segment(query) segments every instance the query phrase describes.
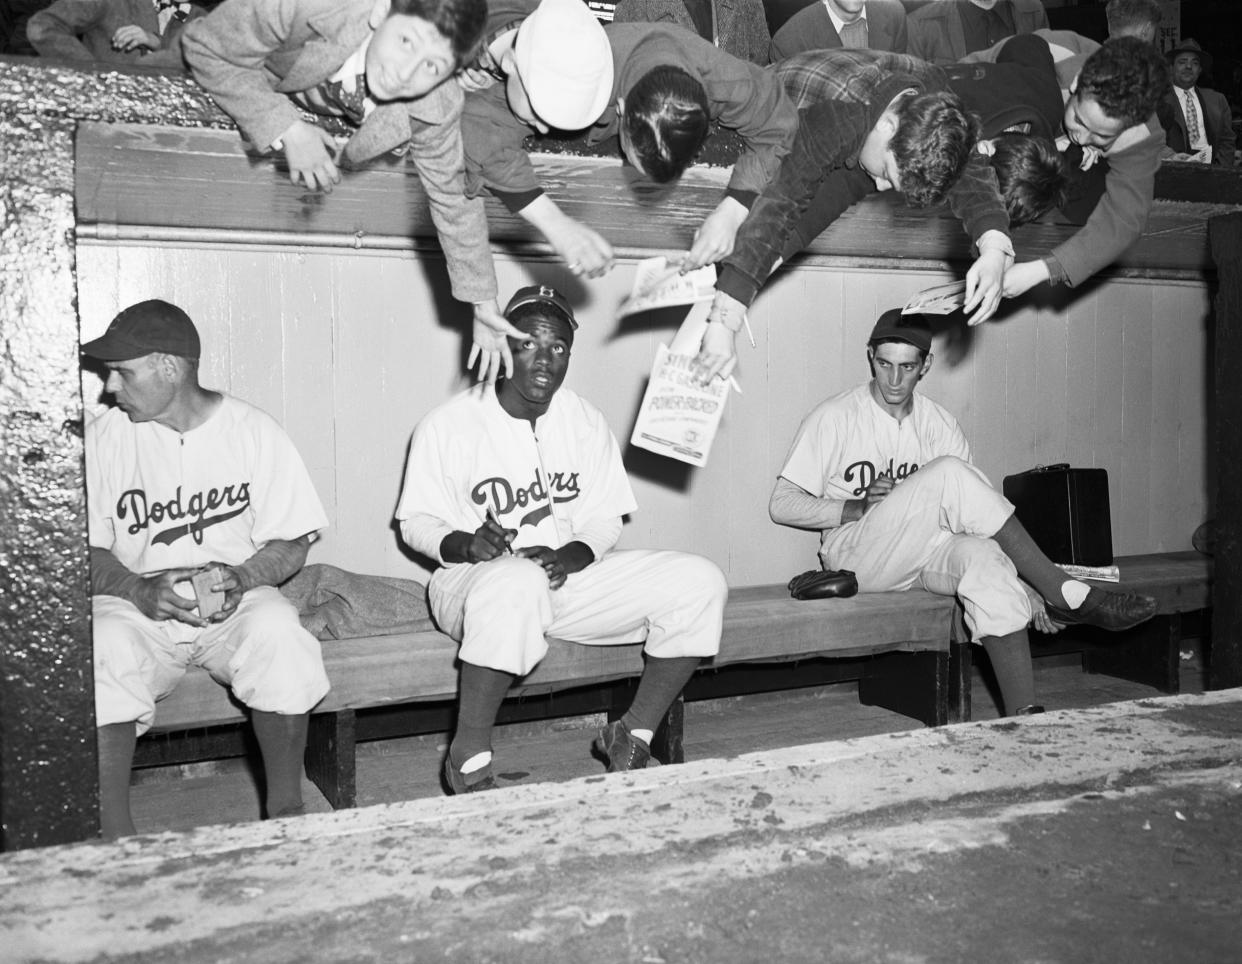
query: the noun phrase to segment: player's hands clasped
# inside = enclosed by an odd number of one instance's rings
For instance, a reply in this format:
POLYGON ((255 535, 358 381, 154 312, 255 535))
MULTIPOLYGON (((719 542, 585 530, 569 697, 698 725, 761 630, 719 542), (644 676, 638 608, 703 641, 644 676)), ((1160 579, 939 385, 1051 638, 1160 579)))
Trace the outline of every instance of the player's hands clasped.
POLYGON ((566 582, 567 572, 556 551, 546 546, 523 547, 515 552, 518 557, 529 559, 542 567, 548 577, 550 589, 554 590, 558 589, 566 582))
POLYGON ((214 568, 220 578, 209 588, 216 592, 222 592, 224 596, 221 609, 208 618, 209 622, 216 623, 223 622, 233 615, 249 587, 238 568, 214 561, 208 568, 214 568))
POLYGON ((200 569, 195 568, 176 568, 153 574, 142 576, 138 587, 131 598, 134 604, 144 615, 153 620, 174 620, 198 627, 206 626, 208 622, 197 615, 197 599, 183 595, 174 588, 175 584, 189 580, 200 569))
POLYGON ((290 126, 282 135, 283 148, 290 172, 290 178, 294 184, 303 184, 310 189, 331 192, 334 186, 342 178, 334 159, 335 141, 329 133, 300 119, 290 126))

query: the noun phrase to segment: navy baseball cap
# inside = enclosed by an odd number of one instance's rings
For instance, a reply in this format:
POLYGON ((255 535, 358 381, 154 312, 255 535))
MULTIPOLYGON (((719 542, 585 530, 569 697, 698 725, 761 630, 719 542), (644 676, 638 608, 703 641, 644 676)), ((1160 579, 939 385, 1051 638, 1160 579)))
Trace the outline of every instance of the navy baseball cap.
POLYGON ((162 300, 152 299, 132 305, 116 315, 103 335, 83 345, 81 350, 84 354, 102 361, 124 361, 159 352, 191 359, 200 359, 201 349, 199 334, 189 316, 180 308, 162 300))
POLYGON ((504 315, 508 318, 514 310, 522 306, 539 303, 554 306, 575 331, 578 327, 572 307, 566 298, 555 289, 548 286, 536 285, 522 287, 514 294, 505 308, 504 315))
POLYGON ((868 346, 884 340, 897 340, 910 344, 924 352, 930 352, 932 344, 932 332, 925 316, 917 313, 903 314, 900 309, 895 308, 887 311, 879 318, 868 340, 868 346))

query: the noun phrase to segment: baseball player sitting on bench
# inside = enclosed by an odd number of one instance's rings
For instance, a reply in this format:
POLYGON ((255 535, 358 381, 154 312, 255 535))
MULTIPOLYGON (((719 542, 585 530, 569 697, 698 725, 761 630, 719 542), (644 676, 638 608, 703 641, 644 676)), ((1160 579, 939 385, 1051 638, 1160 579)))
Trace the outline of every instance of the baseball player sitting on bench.
POLYGON ((645 767, 654 730, 701 660, 718 652, 727 587, 722 572, 707 559, 678 551, 614 550, 624 516, 636 507, 615 439, 598 409, 563 387, 577 324, 570 304, 553 288, 534 286, 519 289, 504 311, 509 321, 527 337, 512 340, 514 372, 493 386, 476 385, 429 412, 414 432, 397 514, 403 538, 410 546, 442 564, 429 581, 429 606, 440 629, 460 641, 461 676, 457 726, 444 762, 445 783, 452 794, 493 789, 491 734, 500 704, 513 681, 531 671, 547 652, 546 635, 592 646, 645 641, 646 665, 632 704, 622 718, 603 727, 595 744, 610 772, 645 767))
POLYGON ((108 367, 106 389, 117 405, 88 424, 85 435, 101 825, 105 838, 135 833, 129 807, 129 783, 136 736, 151 726, 156 702, 173 691, 189 663, 202 666, 249 708, 266 775, 265 811, 270 818, 302 812, 301 782, 309 711, 329 690, 318 641, 300 625, 296 608, 274 588, 302 569, 313 535, 328 522, 300 457, 282 428, 270 416, 240 400, 199 386, 200 336, 184 310, 155 299, 130 306, 115 317, 104 335, 82 346, 83 352, 108 367))
POLYGON ((872 380, 823 401, 802 422, 772 494, 768 511, 774 523, 822 531, 820 557, 824 570, 853 570, 862 593, 920 588, 960 598, 972 639, 983 645, 993 666, 1007 715, 1043 712, 1036 703, 1027 632, 1028 623, 1046 633, 1079 622, 1112 630, 1131 628, 1154 615, 1156 602, 1145 595, 1104 591, 1068 577, 1039 550, 1006 501, 971 462, 969 446, 955 419, 944 408, 914 391, 932 365, 932 335, 925 318, 892 310, 880 316, 866 347, 872 380))

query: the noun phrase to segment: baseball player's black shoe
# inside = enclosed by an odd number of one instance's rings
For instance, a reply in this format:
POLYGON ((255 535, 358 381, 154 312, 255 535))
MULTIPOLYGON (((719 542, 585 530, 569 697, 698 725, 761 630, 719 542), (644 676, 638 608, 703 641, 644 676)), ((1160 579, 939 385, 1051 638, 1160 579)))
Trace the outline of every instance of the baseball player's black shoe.
POLYGON ((650 748, 646 743, 633 737, 623 721, 617 720, 603 727, 593 745, 596 751, 607 759, 607 772, 625 771, 645 768, 651 756, 650 748))
POLYGON ((490 762, 482 768, 469 774, 462 774, 459 769, 453 766, 450 755, 446 753, 443 770, 444 781, 449 793, 453 795, 497 789, 498 785, 493 775, 490 762))
POLYGON ((1087 597, 1081 606, 1076 609, 1063 608, 1047 602, 1046 611, 1051 620, 1064 624, 1086 624, 1112 631, 1129 629, 1148 620, 1156 614, 1157 604, 1156 599, 1143 594, 1128 592, 1113 592, 1091 587, 1087 597))

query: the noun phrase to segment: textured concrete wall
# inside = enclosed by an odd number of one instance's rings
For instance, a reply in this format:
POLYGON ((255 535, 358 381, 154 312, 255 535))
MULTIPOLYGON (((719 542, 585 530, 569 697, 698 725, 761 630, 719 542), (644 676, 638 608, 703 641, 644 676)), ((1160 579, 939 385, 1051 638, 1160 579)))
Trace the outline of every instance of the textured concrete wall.
POLYGON ((187 81, 162 77, 46 68, 17 58, 0 61, 0 848, 7 850, 77 840, 94 834, 96 826, 95 782, 82 776, 95 770, 94 724, 78 353, 78 331, 73 240, 73 139, 77 121, 91 119, 202 126, 228 123, 199 89, 187 81))

